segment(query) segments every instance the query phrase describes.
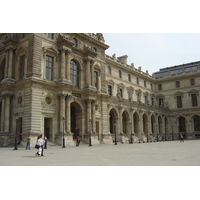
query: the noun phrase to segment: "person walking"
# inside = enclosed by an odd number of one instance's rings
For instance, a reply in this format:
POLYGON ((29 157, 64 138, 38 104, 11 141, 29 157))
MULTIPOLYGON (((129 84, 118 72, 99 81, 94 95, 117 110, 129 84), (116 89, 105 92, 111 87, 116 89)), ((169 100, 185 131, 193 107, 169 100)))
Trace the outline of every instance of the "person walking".
POLYGON ((37 143, 36 143, 38 146, 38 152, 34 155, 41 157, 39 156, 44 156, 43 153, 43 146, 45 142, 46 141, 42 139, 42 135, 41 134, 38 138, 37 143))
POLYGON ((182 134, 180 134, 180 142, 184 142, 184 138, 182 134))
POLYGON ((30 150, 30 142, 31 138, 30 137, 30 133, 27 138, 26 149, 26 150, 30 150))
POLYGON ((45 141, 44 145, 44 149, 47 149, 47 137, 45 135, 44 139, 45 141))
POLYGON ((76 147, 79 146, 80 142, 80 140, 78 136, 77 135, 76 142, 76 147))

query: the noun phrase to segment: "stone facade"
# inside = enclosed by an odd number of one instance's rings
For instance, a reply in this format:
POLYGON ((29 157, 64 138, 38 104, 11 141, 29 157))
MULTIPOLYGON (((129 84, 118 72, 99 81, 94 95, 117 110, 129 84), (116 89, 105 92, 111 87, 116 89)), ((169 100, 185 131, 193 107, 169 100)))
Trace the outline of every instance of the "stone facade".
POLYGON ((0 34, 0 146, 6 146, 14 142, 15 137, 25 144, 27 135, 31 135, 33 145, 38 135, 44 134, 53 142, 61 144, 64 136, 66 145, 74 145, 74 140, 78 135, 84 143, 88 143, 91 137, 92 144, 107 143, 112 143, 115 136, 119 142, 128 142, 131 138, 135 142, 150 142, 163 139, 177 139, 180 133, 189 138, 197 138, 200 134, 200 109, 199 104, 200 62, 196 62, 162 69, 150 76, 147 71, 143 72, 140 66, 137 70, 133 64, 127 65, 127 55, 117 57, 113 54, 112 58, 104 53, 109 46, 105 43, 103 34, 76 33, 54 34, 30 33, 28 34, 0 34))

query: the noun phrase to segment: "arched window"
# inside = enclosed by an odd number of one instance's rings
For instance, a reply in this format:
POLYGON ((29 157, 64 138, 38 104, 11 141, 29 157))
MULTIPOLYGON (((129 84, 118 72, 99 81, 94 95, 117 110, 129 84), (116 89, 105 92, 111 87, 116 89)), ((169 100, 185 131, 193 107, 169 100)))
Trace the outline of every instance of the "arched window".
POLYGON ((1 82, 4 78, 5 70, 5 59, 1 62, 0 69, 0 80, 1 82))
POLYGON ((79 68, 77 64, 74 60, 71 60, 70 63, 70 80, 71 80, 73 85, 77 87, 79 87, 79 68))

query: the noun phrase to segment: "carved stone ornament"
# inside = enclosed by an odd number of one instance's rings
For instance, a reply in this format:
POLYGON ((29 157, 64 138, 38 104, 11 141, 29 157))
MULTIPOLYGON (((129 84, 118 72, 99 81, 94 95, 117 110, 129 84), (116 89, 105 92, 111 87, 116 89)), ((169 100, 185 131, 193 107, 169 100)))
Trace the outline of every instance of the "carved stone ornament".
POLYGON ((17 94, 15 100, 16 107, 19 108, 24 106, 24 94, 25 93, 21 92, 17 94))
POLYGON ((43 93, 42 101, 42 105, 44 108, 49 107, 49 108, 52 107, 52 108, 56 106, 56 103, 55 96, 51 94, 43 93))

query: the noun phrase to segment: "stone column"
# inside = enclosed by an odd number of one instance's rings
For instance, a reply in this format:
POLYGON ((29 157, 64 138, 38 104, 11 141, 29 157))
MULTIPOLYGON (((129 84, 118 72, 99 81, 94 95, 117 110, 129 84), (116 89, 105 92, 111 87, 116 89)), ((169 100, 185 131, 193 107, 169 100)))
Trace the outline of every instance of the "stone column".
POLYGON ((67 109, 66 118, 67 132, 67 134, 69 134, 71 133, 71 109, 70 104, 71 96, 67 96, 66 101, 66 108, 67 106, 66 111, 67 109))
POLYGON ((11 95, 7 94, 9 95, 6 95, 5 104, 5 126, 4 130, 5 132, 9 132, 10 130, 10 99, 11 95))
POLYGON ((97 89, 100 93, 101 89, 101 72, 100 70, 98 77, 98 87, 97 89))
POLYGON ((164 136, 165 132, 165 126, 164 117, 161 118, 162 122, 161 126, 161 130, 162 138, 164 136))
POLYGON ((65 50, 62 49, 61 52, 61 63, 60 76, 61 80, 65 79, 65 50))
MULTIPOLYGON (((60 96, 60 131, 62 134, 63 128, 63 119, 62 121, 63 117, 65 117, 65 96, 66 95, 62 94, 60 96)), ((65 133, 65 129, 64 127, 64 131, 65 133)))
POLYGON ((139 116, 139 123, 140 131, 139 135, 141 135, 139 137, 140 141, 144 141, 143 137, 144 133, 143 122, 143 116, 142 118, 143 113, 142 112, 139 116))
POLYGON ((12 68, 13 54, 13 49, 9 49, 9 55, 8 68, 8 78, 12 78, 12 68))
POLYGON ((5 68, 4 79, 8 77, 8 70, 9 66, 8 68, 9 64, 9 51, 10 50, 6 49, 6 62, 5 60, 6 64, 5 62, 5 68))
POLYGON ((2 104, 1 117, 1 132, 4 132, 4 124, 5 118, 4 120, 5 116, 5 99, 3 96, 2 100, 2 104))
POLYGON ((94 99, 92 102, 92 128, 93 126, 92 132, 95 133, 96 133, 96 119, 95 106, 96 101, 94 99))
POLYGON ((131 110, 130 113, 130 120, 129 125, 131 122, 130 130, 131 128, 130 132, 133 133, 134 133, 134 128, 133 115, 133 110, 131 110))
POLYGON ((120 124, 119 122, 120 126, 120 133, 123 133, 123 123, 122 110, 123 108, 120 107, 119 110, 119 118, 120 124))
POLYGON ((135 130, 134 117, 134 116, 132 113, 132 132, 134 135, 135 133, 136 135, 135 130))
POLYGON ((90 59, 88 59, 86 60, 87 64, 86 69, 86 75, 85 73, 86 77, 86 86, 90 86, 91 84, 91 78, 90 80, 91 76, 90 65, 90 59))
POLYGON ((68 49, 66 53, 66 67, 67 77, 67 81, 70 82, 71 82, 70 77, 70 56, 71 50, 68 49))
POLYGON ((92 119, 91 116, 91 104, 92 100, 90 99, 89 99, 85 102, 87 102, 87 133, 90 133, 90 124, 89 120, 92 119))
POLYGON ((94 88, 94 62, 95 61, 91 60, 91 84, 94 88))

